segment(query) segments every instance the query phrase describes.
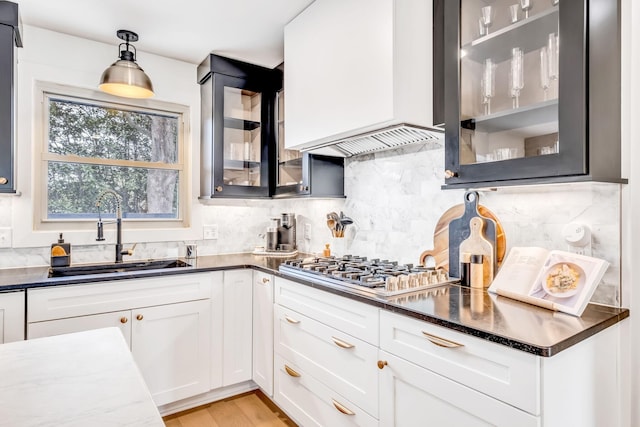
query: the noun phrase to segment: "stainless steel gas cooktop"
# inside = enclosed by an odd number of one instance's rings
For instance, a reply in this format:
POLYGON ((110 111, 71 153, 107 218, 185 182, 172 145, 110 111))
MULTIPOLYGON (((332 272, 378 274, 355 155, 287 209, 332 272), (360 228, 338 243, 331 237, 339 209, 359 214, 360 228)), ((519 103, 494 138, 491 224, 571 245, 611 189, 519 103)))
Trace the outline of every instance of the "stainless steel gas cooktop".
POLYGON ((288 260, 279 266, 279 271, 286 275, 304 279, 315 283, 319 283, 335 287, 345 287, 354 289, 377 296, 387 297, 434 287, 454 282, 454 280, 450 280, 446 271, 429 267, 417 266, 410 264, 399 264, 398 262, 348 255, 341 257, 316 257, 300 259, 288 260))

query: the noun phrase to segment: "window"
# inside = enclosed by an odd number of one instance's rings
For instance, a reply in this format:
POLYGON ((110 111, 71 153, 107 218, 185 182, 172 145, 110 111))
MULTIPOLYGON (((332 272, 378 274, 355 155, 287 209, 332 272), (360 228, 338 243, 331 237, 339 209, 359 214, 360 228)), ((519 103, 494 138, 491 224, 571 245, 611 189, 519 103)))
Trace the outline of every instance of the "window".
MULTIPOLYGON (((41 175, 43 183, 40 214, 42 222, 78 221, 84 219, 94 220, 97 216, 96 199, 103 190, 111 189, 122 197, 122 217, 140 221, 182 221, 185 216, 186 195, 185 174, 183 165, 184 117, 186 108, 159 102, 128 100, 114 102, 107 96, 92 91, 72 90, 58 93, 42 88, 44 123, 41 175), (76 96, 83 93, 94 96, 76 96)), ((101 214, 106 217, 114 214, 115 208, 108 197, 104 202, 101 214)))

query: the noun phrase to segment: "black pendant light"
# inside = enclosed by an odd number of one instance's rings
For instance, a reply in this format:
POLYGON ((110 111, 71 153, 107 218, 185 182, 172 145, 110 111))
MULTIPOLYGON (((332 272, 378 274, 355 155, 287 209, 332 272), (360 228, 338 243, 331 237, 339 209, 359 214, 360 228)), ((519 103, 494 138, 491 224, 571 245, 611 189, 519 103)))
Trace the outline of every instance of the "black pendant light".
POLYGON ((136 52, 135 47, 129 43, 138 41, 138 35, 132 31, 126 30, 117 30, 117 36, 126 42, 119 44, 119 50, 120 54, 119 59, 104 71, 101 77, 99 88, 106 93, 129 98, 148 98, 154 95, 152 83, 144 71, 136 62, 136 52), (124 44, 124 50, 121 48, 124 44))

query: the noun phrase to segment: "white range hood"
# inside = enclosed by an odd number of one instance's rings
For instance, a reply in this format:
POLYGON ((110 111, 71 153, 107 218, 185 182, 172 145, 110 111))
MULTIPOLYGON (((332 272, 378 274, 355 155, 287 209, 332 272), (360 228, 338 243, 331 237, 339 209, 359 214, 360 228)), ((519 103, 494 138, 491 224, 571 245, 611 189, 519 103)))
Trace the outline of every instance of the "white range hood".
POLYGON ((285 148, 320 154, 346 157, 390 149, 414 143, 426 143, 429 148, 442 147, 444 138, 444 130, 433 126, 433 45, 432 2, 428 0, 316 0, 285 27, 284 98, 284 116, 285 148))
POLYGON ((436 127, 422 127, 403 123, 398 125, 392 126, 382 129, 322 144, 308 148, 303 148, 301 151, 331 156, 348 157, 392 149, 411 144, 423 143, 429 149, 442 148, 444 141, 444 130, 436 127))

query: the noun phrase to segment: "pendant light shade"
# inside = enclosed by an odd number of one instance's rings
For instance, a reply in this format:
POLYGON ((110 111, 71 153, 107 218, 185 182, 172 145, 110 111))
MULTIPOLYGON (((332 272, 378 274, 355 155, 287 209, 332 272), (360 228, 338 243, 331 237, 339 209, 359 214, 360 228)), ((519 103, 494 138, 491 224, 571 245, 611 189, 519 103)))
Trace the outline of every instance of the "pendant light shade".
POLYGON ((129 44, 138 40, 138 34, 127 30, 117 30, 117 36, 126 42, 119 44, 120 58, 104 71, 101 77, 99 86, 100 90, 113 95, 131 98, 148 98, 154 96, 153 87, 151 81, 144 71, 135 61, 136 52, 135 47, 129 44), (124 44, 124 50, 121 48, 124 44))

